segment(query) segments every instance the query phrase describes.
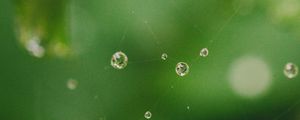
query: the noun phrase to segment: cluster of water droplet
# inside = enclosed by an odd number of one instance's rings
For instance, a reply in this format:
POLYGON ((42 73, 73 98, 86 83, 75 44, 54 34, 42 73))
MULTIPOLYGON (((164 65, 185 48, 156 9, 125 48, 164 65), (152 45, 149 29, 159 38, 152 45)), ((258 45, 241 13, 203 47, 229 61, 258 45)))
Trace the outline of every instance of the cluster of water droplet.
MULTIPOLYGON (((114 53, 111 60, 111 65, 116 69, 123 69, 127 66, 128 62, 128 58, 126 54, 120 51, 115 53, 114 53)), ((284 68, 284 72, 283 70, 285 76, 290 79, 295 78, 298 74, 298 66, 292 63, 287 63, 284 68)), ((178 62, 175 68, 176 74, 180 76, 184 76, 188 74, 190 69, 188 64, 184 62, 178 62)), ((201 48, 200 55, 202 57, 207 57, 209 53, 208 49, 207 48, 203 48, 202 50, 201 48)), ((167 60, 168 56, 166 53, 164 53, 161 55, 161 59, 163 60, 167 60)), ((38 49, 38 48, 34 43, 33 48, 38 49)), ((34 53, 38 55, 40 54, 36 53, 34 53)))
MULTIPOLYGON (((128 62, 128 58, 126 54, 120 51, 118 52, 117 52, 112 55, 111 62, 111 66, 116 69, 123 69, 127 66, 128 62)), ((175 68, 175 72, 176 70, 177 75, 182 76, 184 76, 188 74, 189 72, 189 65, 187 63, 183 62, 179 62, 179 64, 178 62, 175 68)), ((200 56, 203 57, 207 57, 209 52, 207 48, 204 48, 200 50, 200 56)), ((165 61, 167 60, 168 56, 166 53, 164 53, 161 55, 161 59, 165 61)))

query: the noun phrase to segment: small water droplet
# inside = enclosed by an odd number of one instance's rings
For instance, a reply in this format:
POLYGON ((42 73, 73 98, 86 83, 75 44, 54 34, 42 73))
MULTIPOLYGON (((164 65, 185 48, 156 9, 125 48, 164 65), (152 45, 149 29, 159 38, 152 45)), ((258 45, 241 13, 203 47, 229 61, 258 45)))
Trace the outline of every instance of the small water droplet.
POLYGON ((187 110, 190 110, 190 106, 187 106, 187 110))
POLYGON ((37 37, 32 37, 31 39, 27 41, 26 46, 27 52, 28 50, 30 54, 38 58, 42 58, 44 56, 45 52, 45 50, 43 46, 41 46, 40 42, 41 42, 39 38, 37 37))
POLYGON ((180 76, 184 76, 188 74, 189 72, 189 67, 187 63, 183 62, 179 62, 176 66, 175 70, 178 75, 180 76))
POLYGON ((76 89, 78 85, 78 81, 74 79, 70 78, 72 79, 70 79, 67 81, 67 85, 68 89, 73 90, 75 90, 76 89))
POLYGON ((285 76, 290 79, 295 78, 298 74, 298 66, 293 63, 287 63, 284 68, 284 72, 283 70, 285 76))
POLYGON ((153 114, 149 111, 146 111, 144 115, 145 118, 147 119, 151 119, 152 115, 153 114))
POLYGON ((200 52, 200 56, 203 57, 207 57, 209 53, 208 49, 207 48, 203 48, 200 52))
POLYGON ((163 53, 161 56, 162 61, 163 60, 167 60, 168 56, 166 53, 163 53))
POLYGON ((128 58, 126 54, 120 51, 118 52, 117 52, 114 54, 113 55, 111 59, 111 66, 115 68, 116 69, 123 69, 127 66, 128 60, 128 58))

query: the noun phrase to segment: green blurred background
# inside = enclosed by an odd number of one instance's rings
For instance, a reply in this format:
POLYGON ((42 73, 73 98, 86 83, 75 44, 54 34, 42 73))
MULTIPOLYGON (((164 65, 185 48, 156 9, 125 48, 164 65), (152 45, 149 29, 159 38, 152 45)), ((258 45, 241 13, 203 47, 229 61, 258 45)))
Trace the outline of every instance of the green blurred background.
MULTIPOLYGON (((300 81, 299 76, 291 80, 284 76, 283 71, 284 65, 290 61, 300 66, 300 0, 294 0, 83 0, 0 0, 0 34, 1 38, 0 49, 0 69, 0 119, 9 120, 143 120, 145 111, 151 111, 153 120, 296 120, 300 120, 300 81), (247 77, 251 81, 246 83, 240 80, 241 87, 249 85, 255 91, 250 95, 246 92, 234 87, 230 76, 235 75, 232 71, 239 62, 250 66, 247 77), (46 55, 36 58, 26 50, 28 36, 39 36, 46 55), (110 66, 111 56, 118 51, 123 51, 129 58, 128 66, 122 70, 117 70, 110 66), (182 78, 175 73, 175 65, 181 61, 189 63, 190 73, 182 78), (205 58, 199 56, 199 51, 205 47, 209 48, 209 55, 205 58), (70 79, 78 81, 75 89, 69 89, 67 84, 70 79), (169 57, 165 62, 160 58, 162 53, 167 53, 169 57), (266 75, 265 80, 255 70, 261 71, 262 76, 266 75), (260 84, 260 79, 264 80, 264 85, 259 88, 260 84), (251 68, 251 66, 264 66, 251 68)), ((242 80, 246 76, 241 75, 242 80)))

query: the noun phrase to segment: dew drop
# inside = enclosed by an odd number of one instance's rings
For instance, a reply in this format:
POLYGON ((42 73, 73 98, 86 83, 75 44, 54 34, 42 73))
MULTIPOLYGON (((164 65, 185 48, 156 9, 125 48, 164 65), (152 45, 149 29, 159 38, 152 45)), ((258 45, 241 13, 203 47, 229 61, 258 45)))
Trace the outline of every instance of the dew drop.
POLYGON ((207 48, 203 48, 200 52, 200 56, 203 57, 207 57, 209 53, 208 49, 207 48))
POLYGON ((167 61, 168 55, 165 53, 164 53, 161 55, 161 59, 165 61, 166 59, 167 61))
POLYGON ((67 85, 68 89, 73 90, 75 90, 76 89, 78 85, 78 81, 74 79, 70 78, 72 79, 70 79, 67 81, 67 85))
POLYGON ((113 55, 111 59, 111 66, 115 68, 116 69, 123 69, 127 66, 128 60, 128 58, 125 53, 124 53, 120 51, 118 52, 117 52, 114 54, 113 55))
POLYGON ((285 76, 290 79, 295 78, 298 74, 298 66, 293 63, 287 63, 284 68, 284 72, 283 70, 285 76))
POLYGON ((187 106, 187 110, 190 110, 190 106, 187 106))
POLYGON ((146 111, 144 115, 145 118, 147 119, 151 119, 152 115, 153 114, 149 111, 146 111))
POLYGON ((184 76, 188 74, 189 72, 189 67, 187 63, 183 62, 179 62, 176 66, 175 70, 178 75, 180 76, 184 76))

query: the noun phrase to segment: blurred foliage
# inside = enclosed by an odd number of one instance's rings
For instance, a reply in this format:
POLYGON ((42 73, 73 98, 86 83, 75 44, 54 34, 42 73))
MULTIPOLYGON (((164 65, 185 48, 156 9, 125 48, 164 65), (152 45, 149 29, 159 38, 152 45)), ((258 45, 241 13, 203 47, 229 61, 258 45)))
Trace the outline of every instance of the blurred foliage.
POLYGON ((42 46, 41 49, 46 49, 42 52, 46 51, 49 54, 56 55, 62 57, 67 55, 69 51, 67 44, 69 44, 69 29, 67 21, 68 21, 66 13, 68 0, 16 0, 14 1, 16 28, 17 36, 22 45, 28 50, 33 49, 33 56, 39 57, 43 57, 45 53, 34 53, 38 51, 34 48, 30 48, 36 42, 42 46))
POLYGON ((300 0, 182 0, 77 0, 0 0, 0 34, 2 38, 0 46, 0 68, 0 91, 1 95, 0 104, 0 119, 11 120, 118 120, 142 120, 146 111, 151 111, 153 120, 197 120, 201 119, 208 120, 232 119, 257 120, 273 119, 296 120, 300 118, 300 109, 299 76, 291 80, 287 79, 283 74, 284 65, 289 61, 299 65, 300 37, 300 0), (249 98, 236 94, 229 81, 230 68, 235 61, 245 56, 252 56, 265 62, 270 69, 272 79, 270 87, 260 96, 249 98), (33 57, 28 51, 27 41, 36 35, 40 40, 40 44, 44 49, 47 55, 39 58, 33 57), (113 69, 110 65, 111 56, 118 51, 122 51, 128 56, 129 62, 124 70, 113 69), (187 76, 179 77, 175 72, 175 65, 179 62, 187 62, 190 67, 190 72, 187 76), (205 58, 199 57, 199 51, 205 47, 209 48, 209 55, 205 58), (168 53, 168 59, 164 61, 160 59, 162 53, 168 53), (71 81, 79 86, 75 87, 66 82, 71 81), (72 89, 68 89, 71 85, 72 89))

